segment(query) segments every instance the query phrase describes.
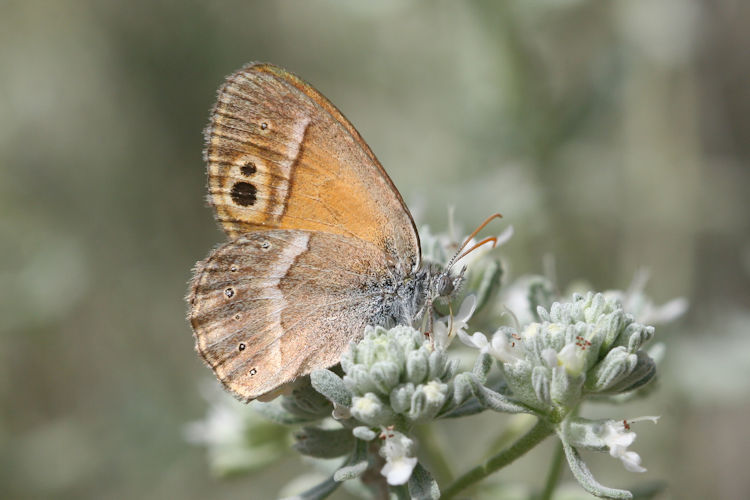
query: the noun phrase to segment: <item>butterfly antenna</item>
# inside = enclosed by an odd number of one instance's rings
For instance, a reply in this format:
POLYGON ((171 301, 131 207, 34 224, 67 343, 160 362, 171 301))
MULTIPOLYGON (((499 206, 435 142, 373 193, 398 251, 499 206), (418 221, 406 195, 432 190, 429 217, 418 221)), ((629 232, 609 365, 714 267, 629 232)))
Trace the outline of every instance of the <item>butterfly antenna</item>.
MULTIPOLYGON (((502 215, 500 213, 496 213, 490 216, 473 231, 464 241, 457 251, 453 258, 449 262, 447 267, 450 268, 458 260, 482 244, 486 243, 490 239, 484 240, 481 244, 473 246, 470 250, 459 257, 459 255, 472 239, 486 226, 493 220, 497 218, 502 218, 502 215)), ((496 237, 495 240, 496 243, 496 237)))
POLYGON ((492 237, 486 238, 473 246, 464 252, 459 256, 455 259, 455 263, 473 251, 484 245, 488 243, 492 243, 493 249, 496 245, 497 241, 497 237, 492 237))

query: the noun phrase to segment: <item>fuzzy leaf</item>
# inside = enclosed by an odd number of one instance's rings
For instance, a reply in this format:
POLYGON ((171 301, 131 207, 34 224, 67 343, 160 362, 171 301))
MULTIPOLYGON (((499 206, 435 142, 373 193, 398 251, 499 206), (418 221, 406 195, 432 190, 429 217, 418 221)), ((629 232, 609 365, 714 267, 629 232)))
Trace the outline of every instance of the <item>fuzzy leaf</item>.
POLYGON ((410 497, 415 500, 438 500, 440 497, 440 491, 437 483, 426 469, 421 464, 417 463, 408 482, 408 489, 410 497))
POLYGON ((630 500, 634 497, 629 491, 611 488, 604 486, 597 482, 575 448, 568 444, 563 442, 564 451, 571 471, 578 482, 585 490, 595 496, 603 498, 620 499, 630 500))
POLYGON ((342 428, 338 429, 323 429, 315 427, 305 427, 295 434, 296 441, 293 447, 301 454, 319 458, 331 458, 341 456, 346 454, 352 450, 354 446, 355 439, 349 429, 342 428))
POLYGON ((351 394, 347 389, 343 381, 338 375, 331 371, 326 369, 315 370, 311 374, 311 380, 312 386, 329 400, 342 406, 351 407, 351 394))

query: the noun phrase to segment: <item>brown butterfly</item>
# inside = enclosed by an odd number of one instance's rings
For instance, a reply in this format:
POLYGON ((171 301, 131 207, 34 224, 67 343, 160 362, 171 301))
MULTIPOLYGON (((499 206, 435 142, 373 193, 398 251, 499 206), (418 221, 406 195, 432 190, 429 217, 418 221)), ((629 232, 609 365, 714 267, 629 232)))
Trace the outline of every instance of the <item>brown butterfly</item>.
POLYGON ((227 389, 246 402, 274 392, 281 386, 316 369, 334 366, 350 342, 362 337, 366 325, 412 324, 432 316, 432 303, 441 298, 450 298, 461 282, 463 271, 455 274, 435 264, 421 265, 420 242, 414 222, 401 196, 367 144, 340 111, 311 86, 281 68, 267 64, 251 64, 229 76, 221 87, 205 134, 209 197, 217 218, 230 240, 196 265, 189 295, 189 316, 198 352, 227 389))

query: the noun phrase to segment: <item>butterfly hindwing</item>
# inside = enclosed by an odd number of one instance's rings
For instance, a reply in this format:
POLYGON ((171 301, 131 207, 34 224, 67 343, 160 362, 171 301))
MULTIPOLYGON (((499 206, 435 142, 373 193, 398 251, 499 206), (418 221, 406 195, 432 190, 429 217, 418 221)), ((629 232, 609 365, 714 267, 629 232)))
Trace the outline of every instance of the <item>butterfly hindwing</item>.
POLYGON ((361 337, 367 324, 382 322, 384 317, 393 312, 387 302, 383 303, 383 283, 391 279, 392 269, 385 254, 372 244, 358 239, 334 234, 297 230, 254 231, 222 245, 197 266, 189 297, 190 306, 189 317, 194 330, 197 350, 225 386, 240 399, 248 400, 256 398, 315 369, 328 367, 338 362, 348 343, 361 337))

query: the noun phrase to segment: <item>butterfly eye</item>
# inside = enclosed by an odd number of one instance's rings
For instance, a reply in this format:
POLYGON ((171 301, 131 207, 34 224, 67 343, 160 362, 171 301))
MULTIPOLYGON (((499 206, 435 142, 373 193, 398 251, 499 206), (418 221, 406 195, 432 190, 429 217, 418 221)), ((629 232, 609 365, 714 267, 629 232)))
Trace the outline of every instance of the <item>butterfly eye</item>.
POLYGON ((229 287, 224 290, 224 293, 227 298, 231 298, 234 296, 235 292, 233 288, 229 287))
POLYGON ((252 368, 249 373, 250 375, 251 376, 255 376, 253 375, 257 374, 257 370, 256 368, 252 368))
POLYGON ((238 350, 241 351, 245 350, 246 346, 245 343, 240 343, 238 347, 238 350))
POLYGON ((440 296, 446 296, 453 292, 454 288, 453 282, 449 275, 441 275, 438 282, 438 292, 440 296))
POLYGON ((232 272, 236 272, 238 269, 236 265, 232 265, 230 268, 231 273, 232 272))
POLYGON ((270 248, 270 243, 267 241, 263 241, 260 246, 261 246, 262 249, 267 250, 270 248))
POLYGON ((266 122, 262 122, 260 127, 262 130, 266 130, 268 128, 268 124, 266 122))

